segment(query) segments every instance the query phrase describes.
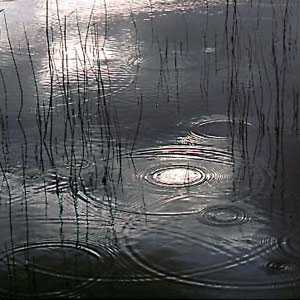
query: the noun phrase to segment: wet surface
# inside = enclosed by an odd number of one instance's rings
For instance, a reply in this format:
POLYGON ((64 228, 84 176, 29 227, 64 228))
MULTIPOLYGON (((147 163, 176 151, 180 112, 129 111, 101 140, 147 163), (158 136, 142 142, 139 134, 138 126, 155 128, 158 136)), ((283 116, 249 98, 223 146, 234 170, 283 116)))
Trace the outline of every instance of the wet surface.
POLYGON ((299 179, 299 62, 300 4, 295 0, 272 1, 268 0, 238 1, 214 0, 204 1, 108 0, 100 2, 75 0, 61 1, 12 0, 0 2, 0 286, 0 296, 6 298, 33 298, 74 297, 78 298, 239 299, 296 299, 300 297, 299 179))

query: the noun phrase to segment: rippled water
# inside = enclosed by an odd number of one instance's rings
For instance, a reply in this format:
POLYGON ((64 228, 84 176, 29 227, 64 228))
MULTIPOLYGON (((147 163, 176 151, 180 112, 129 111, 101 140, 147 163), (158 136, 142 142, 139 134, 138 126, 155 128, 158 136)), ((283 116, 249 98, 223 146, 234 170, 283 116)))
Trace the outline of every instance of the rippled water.
POLYGON ((212 0, 205 1, 147 0, 66 1, 0 0, 0 293, 3 298, 53 298, 58 297, 95 298, 123 298, 262 299, 287 299, 300 297, 299 178, 299 22, 300 6, 298 1, 242 0, 238 1, 212 0))

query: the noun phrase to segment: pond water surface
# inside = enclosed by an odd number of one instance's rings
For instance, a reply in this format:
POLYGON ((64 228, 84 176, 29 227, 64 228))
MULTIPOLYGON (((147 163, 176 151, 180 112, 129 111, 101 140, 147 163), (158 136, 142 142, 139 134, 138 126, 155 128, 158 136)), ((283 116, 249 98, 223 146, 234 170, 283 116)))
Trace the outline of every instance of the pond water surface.
POLYGON ((3 298, 47 298, 62 297, 91 298, 238 299, 242 298, 287 299, 300 297, 300 185, 299 89, 300 55, 300 2, 296 0, 78 0, 0 0, 0 169, 0 293, 3 298))

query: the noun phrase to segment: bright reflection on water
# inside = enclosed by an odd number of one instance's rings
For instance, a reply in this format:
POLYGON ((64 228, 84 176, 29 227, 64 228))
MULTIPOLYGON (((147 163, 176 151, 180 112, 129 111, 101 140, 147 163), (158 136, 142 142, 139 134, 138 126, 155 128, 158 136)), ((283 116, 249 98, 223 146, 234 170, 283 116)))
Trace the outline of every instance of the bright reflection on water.
POLYGON ((257 298, 278 299, 299 298, 300 277, 299 200, 299 70, 299 1, 153 0, 50 0, 46 1, 30 0, 0 1, 0 298, 53 298, 57 297, 96 298, 155 298, 225 298, 230 299, 257 298))
POLYGON ((173 165, 175 166, 155 170, 148 175, 146 179, 155 184, 160 185, 164 185, 174 187, 187 186, 200 183, 205 180, 204 176, 205 176, 201 170, 194 168, 189 168, 189 166, 179 166, 173 165))

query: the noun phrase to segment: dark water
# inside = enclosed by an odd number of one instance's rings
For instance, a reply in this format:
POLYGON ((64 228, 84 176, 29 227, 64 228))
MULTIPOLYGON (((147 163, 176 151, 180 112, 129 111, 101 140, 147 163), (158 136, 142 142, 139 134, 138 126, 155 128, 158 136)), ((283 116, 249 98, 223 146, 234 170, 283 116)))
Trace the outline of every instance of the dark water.
POLYGON ((300 297, 300 287, 299 122, 299 27, 300 5, 298 0, 211 0, 203 1, 181 0, 108 0, 104 1, 74 0, 56 1, 16 0, 0 2, 0 120, 1 124, 0 229, 0 293, 3 298, 55 297, 98 298, 169 298, 226 299, 245 298, 284 299, 300 297))

